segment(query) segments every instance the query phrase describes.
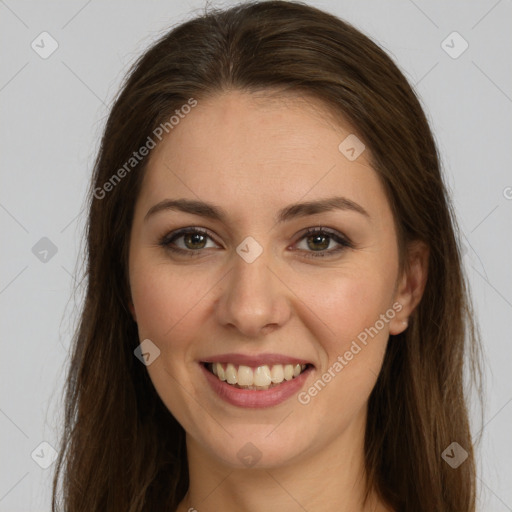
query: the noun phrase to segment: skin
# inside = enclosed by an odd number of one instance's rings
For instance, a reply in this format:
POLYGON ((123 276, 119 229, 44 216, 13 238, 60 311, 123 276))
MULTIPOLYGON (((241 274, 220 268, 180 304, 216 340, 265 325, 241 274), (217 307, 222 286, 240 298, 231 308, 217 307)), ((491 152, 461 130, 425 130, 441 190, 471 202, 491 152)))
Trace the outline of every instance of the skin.
POLYGON ((428 250, 423 244, 411 244, 408 255, 410 270, 399 276, 397 239, 391 210, 376 172, 369 165, 369 148, 351 162, 338 149, 338 144, 354 131, 347 123, 335 122, 327 109, 312 98, 267 96, 231 91, 200 102, 152 152, 136 207, 131 233, 129 267, 132 302, 130 306, 142 340, 149 338, 162 352, 147 369, 158 394, 186 432, 191 487, 177 511, 195 509, 201 512, 222 511, 389 511, 375 493, 363 507, 364 475, 363 449, 367 402, 380 370, 389 334, 398 334, 407 328, 407 319, 419 302, 425 286, 428 250), (398 301, 401 309, 306 406, 294 396, 279 405, 263 409, 245 409, 223 402, 208 385, 197 362, 212 355, 229 352, 248 354, 275 352, 309 360, 315 367, 303 389, 307 389, 350 348, 352 341, 398 301), (295 218, 278 225, 274 218, 278 210, 294 203, 321 199, 340 194, 364 207, 370 218, 351 210, 336 210, 295 218), (226 210, 227 220, 223 222, 173 210, 162 211, 143 220, 149 209, 164 199, 180 198, 211 202, 226 210), (180 248, 201 254, 194 257, 174 254, 158 243, 164 235, 184 227, 202 227, 210 232, 211 238, 191 240, 185 236, 174 241, 180 248), (303 234, 306 228, 324 226, 349 238, 354 246, 327 257, 313 256, 340 247, 334 239, 327 237, 328 246, 303 234), (248 235, 254 238, 264 250, 256 260, 248 264, 235 250, 248 235), (254 467, 246 467, 236 454, 250 441, 262 456, 254 467))

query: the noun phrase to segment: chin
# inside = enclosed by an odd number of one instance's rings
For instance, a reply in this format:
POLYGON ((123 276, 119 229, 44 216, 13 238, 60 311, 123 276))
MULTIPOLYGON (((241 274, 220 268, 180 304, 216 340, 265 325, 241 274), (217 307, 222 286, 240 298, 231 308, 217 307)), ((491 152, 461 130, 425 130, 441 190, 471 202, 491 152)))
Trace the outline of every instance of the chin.
POLYGON ((311 442, 303 437, 304 429, 301 429, 302 435, 298 431, 292 432, 288 429, 281 429, 274 424, 260 424, 227 429, 233 436, 227 442, 225 437, 214 445, 208 440, 212 454, 217 458, 222 460, 227 466, 238 469, 270 469, 289 465, 301 456, 307 449, 311 442))

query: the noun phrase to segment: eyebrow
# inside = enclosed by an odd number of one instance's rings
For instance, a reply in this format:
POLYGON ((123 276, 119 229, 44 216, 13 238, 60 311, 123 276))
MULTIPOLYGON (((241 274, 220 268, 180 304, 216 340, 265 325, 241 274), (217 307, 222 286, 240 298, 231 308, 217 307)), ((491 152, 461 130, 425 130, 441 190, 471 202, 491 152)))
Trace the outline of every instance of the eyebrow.
MULTIPOLYGON (((360 205, 347 198, 339 196, 319 200, 293 204, 279 210, 276 219, 278 223, 283 223, 292 219, 335 210, 353 211, 361 214, 369 219, 371 218, 367 211, 360 205)), ((166 199, 151 207, 145 215, 144 222, 157 213, 164 211, 179 211, 211 219, 220 221, 225 223, 227 218, 225 210, 213 204, 197 200, 181 199, 166 199)))

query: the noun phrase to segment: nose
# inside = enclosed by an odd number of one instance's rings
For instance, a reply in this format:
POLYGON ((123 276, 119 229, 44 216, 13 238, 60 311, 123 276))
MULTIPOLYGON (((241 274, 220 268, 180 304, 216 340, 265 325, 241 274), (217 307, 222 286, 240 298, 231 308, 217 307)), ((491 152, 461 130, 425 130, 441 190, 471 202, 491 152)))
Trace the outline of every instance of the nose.
POLYGON ((265 251, 253 262, 249 263, 237 255, 234 259, 233 267, 221 284, 221 295, 217 303, 216 312, 217 320, 224 326, 231 329, 237 329, 239 333, 249 338, 255 338, 282 327, 289 319, 291 315, 291 307, 289 297, 289 290, 279 277, 277 272, 271 269, 269 259, 265 251))

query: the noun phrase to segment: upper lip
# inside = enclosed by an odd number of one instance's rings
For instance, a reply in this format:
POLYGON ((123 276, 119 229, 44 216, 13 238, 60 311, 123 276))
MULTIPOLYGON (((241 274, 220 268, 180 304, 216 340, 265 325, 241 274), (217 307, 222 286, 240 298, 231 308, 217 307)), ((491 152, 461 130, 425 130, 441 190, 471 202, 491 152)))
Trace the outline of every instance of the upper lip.
POLYGON ((233 353, 222 354, 209 356, 201 360, 203 363, 232 363, 238 365, 242 365, 256 367, 265 365, 286 364, 309 364, 313 366, 313 364, 307 360, 282 354, 270 353, 265 353, 254 355, 249 355, 233 353))

